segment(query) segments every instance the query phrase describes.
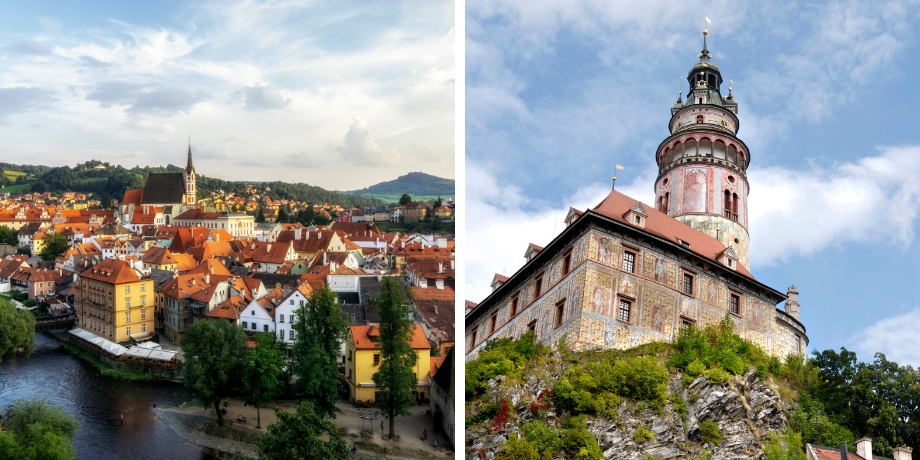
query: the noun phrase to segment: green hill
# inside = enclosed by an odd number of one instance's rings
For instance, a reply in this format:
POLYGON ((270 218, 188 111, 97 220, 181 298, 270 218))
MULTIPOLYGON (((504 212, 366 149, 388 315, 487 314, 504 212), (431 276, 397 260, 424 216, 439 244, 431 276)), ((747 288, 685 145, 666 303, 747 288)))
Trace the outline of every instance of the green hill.
POLYGON ((423 200, 435 198, 439 196, 446 198, 456 196, 455 180, 443 178, 420 172, 412 172, 393 180, 384 182, 359 190, 343 192, 352 195, 359 195, 377 198, 387 201, 397 201, 402 194, 407 193, 415 199, 423 200))

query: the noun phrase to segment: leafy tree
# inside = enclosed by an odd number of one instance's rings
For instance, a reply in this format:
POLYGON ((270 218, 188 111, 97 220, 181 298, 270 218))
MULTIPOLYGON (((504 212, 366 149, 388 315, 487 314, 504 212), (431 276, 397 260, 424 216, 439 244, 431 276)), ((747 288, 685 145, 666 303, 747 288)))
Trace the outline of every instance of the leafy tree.
POLYGON ((288 219, 288 214, 284 207, 282 206, 283 207, 279 207, 277 215, 277 222, 280 223, 287 223, 289 218, 288 219))
POLYGON ((0 228, 0 243, 5 243, 14 246, 18 245, 18 241, 17 234, 11 228, 3 224, 0 228))
POLYGON ((313 405, 315 410, 324 417, 334 418, 337 411, 335 403, 338 399, 340 380, 338 368, 338 358, 344 337, 348 330, 348 324, 337 301, 337 295, 325 284, 310 294, 308 301, 300 306, 294 328, 297 333, 293 347, 293 355, 297 363, 298 389, 313 405))
POLYGON ((382 279, 380 295, 375 299, 380 319, 379 334, 380 354, 380 365, 377 372, 373 374, 373 379, 379 391, 378 403, 381 409, 389 417, 389 437, 394 437, 395 419, 396 415, 410 415, 408 408, 415 402, 412 392, 418 381, 414 368, 418 358, 417 352, 413 349, 412 342, 414 330, 411 315, 413 311, 410 292, 391 277, 382 279))
POLYGON ((259 459, 266 460, 311 459, 346 459, 348 455, 347 443, 342 439, 335 425, 317 412, 309 401, 304 400, 298 404, 296 412, 292 414, 275 407, 277 422, 268 426, 268 433, 258 439, 259 459), (328 434, 328 441, 324 441, 319 437, 324 433, 328 434))
POLYGON ((398 203, 402 206, 404 206, 412 201, 411 197, 408 193, 404 193, 401 197, 398 203))
POLYGON ((45 236, 42 250, 39 255, 41 256, 43 260, 52 260, 59 255, 65 252, 69 245, 67 237, 61 233, 50 231, 45 236))
POLYGON ((260 415, 260 408, 266 402, 271 400, 278 395, 283 387, 284 382, 281 378, 284 364, 283 359, 282 343, 276 337, 274 333, 261 332, 257 334, 255 339, 256 347, 245 358, 242 383, 245 394, 245 404, 254 406, 257 410, 257 428, 261 428, 260 415))
POLYGON ((52 406, 41 400, 27 400, 21 399, 13 402, 7 413, 7 422, 3 427, 6 432, 0 431, 0 460, 27 459, 72 460, 77 455, 72 445, 73 439, 80 424, 73 416, 63 411, 60 407, 52 406))
POLYGON ((261 206, 258 210, 257 217, 256 215, 255 221, 258 222, 265 222, 265 218, 264 214, 263 209, 261 206))
POLYGON ((19 310, 10 302, 5 299, 0 298, 0 361, 11 358, 19 349, 23 349, 27 355, 31 354, 34 345, 35 321, 33 314, 27 310, 19 310))
POLYGON ((443 202, 443 200, 441 196, 437 196, 439 197, 434 201, 433 206, 434 210, 435 209, 439 207, 442 206, 443 202))
POLYGON ((806 460, 806 456, 804 452, 801 435, 791 430, 787 430, 784 434, 777 432, 770 432, 769 437, 764 452, 766 460, 806 460))
POLYGON ((225 320, 216 321, 200 321, 187 328, 186 337, 180 343, 186 359, 185 386, 203 402, 212 404, 218 417, 218 424, 223 427, 223 417, 219 405, 222 399, 228 396, 241 379, 247 338, 242 328, 225 320))

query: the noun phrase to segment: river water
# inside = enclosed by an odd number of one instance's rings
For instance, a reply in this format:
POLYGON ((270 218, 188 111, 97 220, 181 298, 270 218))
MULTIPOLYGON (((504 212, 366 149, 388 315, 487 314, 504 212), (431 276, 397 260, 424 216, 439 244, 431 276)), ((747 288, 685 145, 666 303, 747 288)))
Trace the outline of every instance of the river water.
POLYGON ((129 460, 165 459, 172 460, 203 460, 208 458, 201 447, 183 440, 156 417, 151 410, 154 403, 161 407, 173 406, 195 399, 181 384, 166 382, 142 383, 121 381, 101 376, 96 369, 72 356, 60 345, 42 334, 35 334, 35 349, 29 358, 20 357, 8 362, 0 363, 0 408, 7 408, 15 398, 45 399, 48 403, 59 406, 82 422, 74 441, 78 460, 102 459, 129 460), (124 414, 124 427, 121 427, 121 414, 124 414))

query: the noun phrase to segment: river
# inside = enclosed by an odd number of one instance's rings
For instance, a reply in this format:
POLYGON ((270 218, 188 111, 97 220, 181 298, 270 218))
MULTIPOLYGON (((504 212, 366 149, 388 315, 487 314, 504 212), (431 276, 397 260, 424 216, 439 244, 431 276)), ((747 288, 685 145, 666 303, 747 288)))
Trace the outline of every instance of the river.
POLYGON ((82 424, 74 440, 78 460, 87 459, 144 460, 148 459, 193 460, 209 459, 202 447, 183 440, 158 419, 150 410, 155 402, 160 407, 174 406, 195 399, 181 384, 166 382, 140 383, 117 380, 101 376, 96 369, 72 356, 59 344, 42 334, 36 334, 34 351, 29 358, 19 357, 7 362, 0 363, 0 408, 6 408, 15 398, 45 399, 48 403, 62 407, 66 412, 74 415, 82 424), (124 413, 124 427, 120 426, 120 415, 124 413))

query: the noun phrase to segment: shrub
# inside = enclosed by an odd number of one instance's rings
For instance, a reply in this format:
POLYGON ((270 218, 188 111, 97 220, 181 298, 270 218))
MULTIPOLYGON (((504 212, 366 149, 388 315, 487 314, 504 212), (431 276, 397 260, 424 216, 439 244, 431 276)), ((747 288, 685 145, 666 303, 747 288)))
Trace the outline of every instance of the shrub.
POLYGON ((675 394, 672 398, 674 402, 674 406, 675 410, 678 414, 682 420, 686 418, 687 410, 687 402, 679 395, 675 394))
POLYGON ((476 359, 466 363, 465 388, 467 398, 471 399, 482 394, 487 390, 488 380, 500 375, 504 375, 514 378, 519 377, 525 362, 533 358, 541 347, 536 343, 536 336, 531 330, 516 340, 502 338, 491 340, 483 348, 476 359))
POLYGON ((543 421, 535 421, 531 422, 525 422, 522 426, 523 437, 533 444, 540 459, 551 459, 562 447, 562 443, 556 430, 548 426, 543 421))
POLYGON ((634 431, 631 437, 633 440, 639 443, 646 442, 651 440, 655 437, 650 430, 645 426, 641 425, 634 431))
POLYGON ((699 359, 693 361, 687 365, 687 374, 694 378, 699 376, 706 369, 706 365, 701 362, 699 359))
POLYGON ((475 413, 466 418, 466 426, 468 427, 494 418, 498 413, 502 406, 501 404, 495 403, 491 403, 483 406, 475 413))
POLYGON ((801 435, 791 430, 786 430, 784 434, 776 432, 770 432, 768 436, 768 440, 764 449, 765 460, 806 460, 806 456, 803 451, 801 435))
POLYGON ((718 367, 707 370, 705 373, 711 383, 724 383, 728 381, 731 377, 729 373, 718 367))
POLYGON ((622 397, 648 401, 657 412, 666 401, 668 392, 667 388, 668 376, 667 369, 658 361, 650 357, 618 359, 611 365, 611 359, 603 359, 599 362, 590 362, 582 366, 573 366, 566 371, 565 376, 556 383, 553 392, 553 401, 557 408, 569 411, 574 414, 585 413, 601 414, 619 405, 622 397))
POLYGON ((669 365, 676 368, 683 369, 688 376, 695 377, 702 374, 708 369, 719 368, 731 374, 743 374, 750 368, 757 368, 762 364, 762 369, 770 370, 770 358, 762 348, 750 341, 734 334, 733 330, 734 326, 730 315, 726 313, 726 317, 717 325, 711 324, 701 329, 692 326, 680 329, 674 339, 674 345, 677 351, 669 360, 669 365))
POLYGON ((533 443, 524 438, 519 439, 515 436, 510 436, 502 451, 494 457, 498 460, 543 460, 538 451, 533 443))
POLYGON ((704 420, 699 425, 702 443, 707 444, 720 445, 723 436, 716 423, 710 420, 704 420))
POLYGON ((566 452, 576 460, 598 460, 602 459, 602 453, 597 441, 591 433, 587 431, 586 421, 585 416, 581 415, 568 418, 563 424, 561 445, 566 452))

